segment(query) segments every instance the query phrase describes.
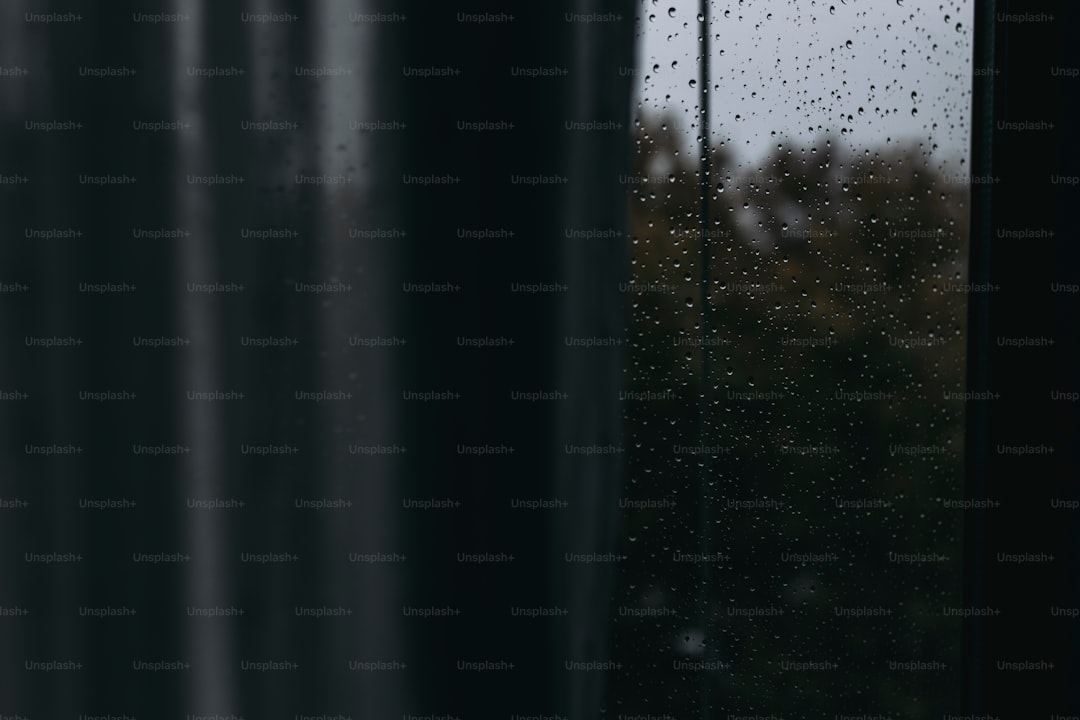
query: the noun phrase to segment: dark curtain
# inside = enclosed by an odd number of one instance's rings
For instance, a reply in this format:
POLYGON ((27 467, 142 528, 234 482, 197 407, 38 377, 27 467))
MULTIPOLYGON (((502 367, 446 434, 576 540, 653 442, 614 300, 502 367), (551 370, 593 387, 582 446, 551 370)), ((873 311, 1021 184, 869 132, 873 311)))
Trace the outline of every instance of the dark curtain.
POLYGON ((1052 4, 1039 14, 1000 0, 977 1, 974 56, 972 174, 994 180, 973 188, 971 281, 980 291, 971 293, 968 333, 968 422, 965 441, 968 498, 991 505, 986 512, 971 512, 965 526, 965 605, 996 610, 992 616, 965 622, 965 712, 977 717, 1019 710, 1026 716, 1075 714, 1080 706, 1080 624, 1080 528, 1076 479, 1080 477, 1079 412, 1076 374, 1080 363, 1080 261, 1075 218, 1080 148, 1076 131, 1080 117, 1080 97, 1074 84, 1080 73, 1080 50, 1072 38, 1080 16, 1074 4, 1052 4), (1010 130, 1030 117, 1025 131, 1010 130))
POLYGON ((410 2, 379 6, 328 0, 260 5, 192 2, 150 9, 133 2, 54 4, 10 2, 0 12, 3 68, 0 109, 4 132, 0 272, 2 471, 0 483, 0 714, 55 718, 89 715, 152 717, 599 716, 607 635, 621 470, 619 402, 625 316, 618 285, 626 272, 626 192, 614 179, 628 171, 634 7, 614 0, 542 3, 514 9, 410 2))

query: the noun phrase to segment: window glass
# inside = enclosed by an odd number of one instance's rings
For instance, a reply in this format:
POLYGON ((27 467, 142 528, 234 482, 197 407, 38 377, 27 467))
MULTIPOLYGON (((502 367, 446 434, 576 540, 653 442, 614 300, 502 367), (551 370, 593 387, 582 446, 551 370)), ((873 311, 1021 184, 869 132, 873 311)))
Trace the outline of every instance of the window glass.
POLYGON ((614 599, 616 654, 629 661, 609 682, 609 713, 681 717, 937 716, 951 707, 959 711, 965 330, 967 269, 972 4, 741 1, 712 3, 706 11, 650 0, 639 5, 633 176, 624 178, 631 201, 631 360, 626 375, 626 417, 631 450, 622 516, 624 560, 614 599))

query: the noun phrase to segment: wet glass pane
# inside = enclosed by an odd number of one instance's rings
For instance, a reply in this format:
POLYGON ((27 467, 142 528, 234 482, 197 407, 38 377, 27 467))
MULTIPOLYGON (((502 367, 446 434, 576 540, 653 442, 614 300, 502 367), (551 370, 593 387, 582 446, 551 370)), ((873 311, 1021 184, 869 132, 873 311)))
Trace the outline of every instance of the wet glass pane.
POLYGON ((633 175, 621 178, 630 197, 632 270, 628 332, 634 341, 624 396, 631 450, 622 510, 624 560, 616 593, 615 654, 632 659, 611 678, 608 713, 675 717, 932 716, 959 709, 965 341, 969 186, 968 161, 972 5, 844 2, 741 2, 713 2, 704 10, 651 1, 639 4, 633 175))

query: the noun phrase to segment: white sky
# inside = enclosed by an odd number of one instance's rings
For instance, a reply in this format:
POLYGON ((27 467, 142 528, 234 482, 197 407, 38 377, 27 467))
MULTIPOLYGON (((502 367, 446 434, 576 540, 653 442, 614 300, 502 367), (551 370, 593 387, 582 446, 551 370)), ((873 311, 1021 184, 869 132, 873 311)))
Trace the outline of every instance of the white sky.
MULTIPOLYGON (((964 0, 712 0, 711 105, 713 142, 722 140, 745 162, 760 159, 786 135, 797 148, 829 135, 836 144, 844 140, 858 151, 900 141, 923 142, 927 150, 937 143, 934 159, 956 172, 969 152, 973 2, 964 0)), ((687 132, 684 150, 694 150, 697 144, 698 70, 698 3, 691 0, 639 0, 637 99, 645 117, 667 110, 687 132)))

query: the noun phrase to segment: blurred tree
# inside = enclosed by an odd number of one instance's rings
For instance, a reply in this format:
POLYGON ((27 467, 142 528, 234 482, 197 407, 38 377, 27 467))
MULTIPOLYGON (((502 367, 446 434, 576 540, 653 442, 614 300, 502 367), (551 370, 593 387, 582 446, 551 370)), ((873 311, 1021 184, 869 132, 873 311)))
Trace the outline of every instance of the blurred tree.
POLYGON ((626 387, 663 399, 627 404, 628 435, 632 438, 623 539, 626 560, 617 594, 616 656, 634 658, 630 671, 617 676, 609 698, 620 714, 665 713, 684 718, 697 710, 693 678, 705 672, 715 691, 716 712, 819 716, 887 707, 914 718, 951 705, 958 692, 960 622, 942 615, 942 605, 960 605, 961 512, 925 505, 928 498, 961 498, 963 403, 942 394, 963 391, 967 185, 950 183, 932 157, 916 147, 853 151, 828 137, 806 146, 783 141, 759 164, 739 160, 723 146, 713 147, 708 230, 712 258, 708 282, 711 323, 702 329, 698 160, 676 150, 677 124, 672 118, 649 119, 638 125, 631 207, 633 307, 627 322, 633 343, 626 387), (708 401, 703 444, 715 446, 707 480, 713 526, 700 528, 698 470, 704 456, 676 449, 699 444, 698 396, 704 390, 708 401), (674 553, 695 553, 703 531, 722 558, 714 562, 710 595, 702 599, 697 563, 675 561, 674 553), (949 671, 914 675, 889 670, 887 659, 945 661, 949 671), (947 562, 904 566, 888 563, 889 552, 933 552, 950 556, 947 562), (840 668, 823 675, 782 671, 781 661, 836 662, 840 668), (857 619, 837 614, 854 607, 886 607, 892 616, 857 619), (823 562, 783 561, 794 553, 834 554, 823 562), (682 669, 686 660, 720 662, 711 670, 682 669), (711 373, 703 387, 702 352, 710 352, 711 373), (784 613, 747 618, 747 607, 784 613), (702 602, 709 627, 697 626, 702 602), (843 501, 866 501, 857 510, 843 501))

